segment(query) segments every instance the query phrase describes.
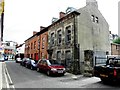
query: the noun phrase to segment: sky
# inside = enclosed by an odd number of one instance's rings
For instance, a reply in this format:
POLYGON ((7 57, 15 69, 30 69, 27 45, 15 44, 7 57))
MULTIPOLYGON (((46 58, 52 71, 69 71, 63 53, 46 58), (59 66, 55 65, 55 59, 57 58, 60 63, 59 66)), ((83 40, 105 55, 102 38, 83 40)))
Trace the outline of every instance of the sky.
MULTIPOLYGON (((5 0, 5 4, 4 19, 4 27, 3 40, 6 41, 11 41, 11 40, 16 42, 19 44, 23 43, 24 41, 33 35, 33 31, 38 31, 39 33, 40 27, 40 26, 44 26, 46 27, 50 25, 53 17, 59 18, 59 12, 63 11, 64 13, 68 6, 69 7, 73 7, 77 9, 84 7, 86 4, 86 0, 5 0)), ((120 0, 96 0, 98 3, 98 8, 108 23, 109 25, 109 30, 114 34, 118 34, 118 1, 120 0)))

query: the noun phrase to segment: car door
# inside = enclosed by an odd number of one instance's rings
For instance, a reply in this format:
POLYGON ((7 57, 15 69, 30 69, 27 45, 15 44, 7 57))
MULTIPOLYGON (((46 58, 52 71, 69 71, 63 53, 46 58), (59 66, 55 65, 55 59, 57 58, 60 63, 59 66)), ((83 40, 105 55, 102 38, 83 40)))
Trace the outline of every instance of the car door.
POLYGON ((42 70, 43 70, 43 60, 41 60, 38 65, 39 69, 42 70))
POLYGON ((43 70, 46 72, 48 69, 47 61, 45 59, 43 62, 43 70))

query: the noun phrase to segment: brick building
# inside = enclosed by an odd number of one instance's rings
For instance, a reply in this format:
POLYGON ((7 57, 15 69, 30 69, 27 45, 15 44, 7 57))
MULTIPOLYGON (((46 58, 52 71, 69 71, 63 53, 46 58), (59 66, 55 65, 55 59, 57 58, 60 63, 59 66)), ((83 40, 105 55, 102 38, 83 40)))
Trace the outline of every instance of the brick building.
POLYGON ((48 39, 47 41, 48 37, 47 28, 40 27, 40 32, 33 32, 33 36, 32 36, 26 40, 25 41, 25 57, 33 58, 34 60, 38 60, 44 58, 48 58, 47 49, 47 47, 48 43, 47 45, 48 41, 47 43, 48 39))
POLYGON ((112 43, 111 44, 111 55, 120 55, 120 44, 112 43))
POLYGON ((33 34, 33 36, 29 38, 25 41, 25 57, 34 58, 32 59, 38 60, 39 59, 38 55, 39 57, 38 52, 39 54, 38 45, 38 39, 39 39, 37 34, 38 33, 34 31, 33 34))

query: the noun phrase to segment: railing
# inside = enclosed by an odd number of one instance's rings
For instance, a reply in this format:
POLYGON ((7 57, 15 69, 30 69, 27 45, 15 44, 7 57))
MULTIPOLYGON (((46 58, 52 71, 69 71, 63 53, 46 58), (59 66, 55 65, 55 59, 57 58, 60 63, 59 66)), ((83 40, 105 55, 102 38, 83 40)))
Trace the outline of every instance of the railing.
POLYGON ((107 58, 108 57, 95 57, 95 67, 97 65, 101 65, 106 64, 107 58))

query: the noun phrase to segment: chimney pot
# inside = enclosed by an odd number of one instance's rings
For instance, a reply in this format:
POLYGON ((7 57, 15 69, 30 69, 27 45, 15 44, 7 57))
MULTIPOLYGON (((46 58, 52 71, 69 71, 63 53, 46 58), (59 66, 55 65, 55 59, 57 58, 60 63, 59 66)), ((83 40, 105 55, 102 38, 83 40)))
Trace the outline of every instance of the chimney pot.
POLYGON ((59 14, 59 18, 62 18, 66 15, 65 14, 64 12, 60 12, 59 14))

